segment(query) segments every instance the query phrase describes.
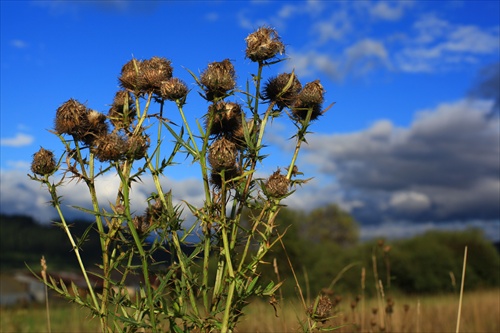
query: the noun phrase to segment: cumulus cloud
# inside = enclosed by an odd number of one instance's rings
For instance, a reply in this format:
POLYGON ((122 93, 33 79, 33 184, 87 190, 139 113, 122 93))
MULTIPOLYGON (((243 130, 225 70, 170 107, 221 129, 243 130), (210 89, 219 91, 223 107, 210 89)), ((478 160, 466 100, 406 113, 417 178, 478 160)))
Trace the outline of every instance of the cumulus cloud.
MULTIPOLYGON (((26 173, 18 170, 2 170, 0 177, 0 211, 5 214, 25 214, 31 216, 41 223, 46 223, 58 218, 55 209, 49 204, 50 196, 46 188, 39 183, 29 179, 26 173)), ((91 219, 89 215, 72 207, 76 206, 91 209, 90 196, 86 187, 83 182, 78 183, 74 181, 65 181, 65 185, 59 188, 59 194, 62 198, 63 211, 66 218, 86 218, 91 219)), ((165 177, 160 180, 165 192, 172 190, 174 204, 181 204, 183 199, 194 205, 202 205, 204 197, 204 193, 201 181, 194 179, 175 180, 165 177)), ((119 183, 119 179, 117 175, 108 174, 96 179, 96 189, 100 205, 108 211, 111 210, 109 204, 115 202, 119 183)), ((131 206, 134 214, 142 214, 147 205, 147 198, 156 191, 152 178, 144 177, 142 183, 135 183, 131 193, 131 206)))
POLYGON ((33 136, 21 133, 17 133, 14 137, 6 138, 0 138, 0 146, 11 147, 19 147, 26 146, 32 144, 34 140, 33 136))
POLYGON ((493 55, 498 52, 500 46, 498 42, 500 36, 498 28, 484 28, 472 25, 468 25, 454 24, 430 14, 424 16, 413 24, 412 30, 409 32, 408 37, 400 49, 395 50, 394 60, 398 68, 407 72, 430 72, 452 68, 460 64, 477 62, 480 57, 486 55, 493 55))
POLYGON ((343 197, 346 202, 356 199, 362 203, 351 211, 364 222, 378 222, 396 220, 427 221, 445 221, 475 219, 500 220, 500 162, 500 119, 486 117, 492 105, 492 101, 464 100, 442 104, 433 109, 419 112, 409 128, 397 128, 389 121, 383 120, 360 132, 338 135, 316 135, 309 139, 310 145, 306 146, 307 160, 318 167, 319 174, 333 177, 339 184, 334 195, 343 197))
POLYGON ((494 100, 494 104, 489 115, 492 116, 496 115, 500 117, 500 61, 492 64, 488 65, 481 69, 476 82, 469 92, 469 96, 473 98, 485 98, 494 100))

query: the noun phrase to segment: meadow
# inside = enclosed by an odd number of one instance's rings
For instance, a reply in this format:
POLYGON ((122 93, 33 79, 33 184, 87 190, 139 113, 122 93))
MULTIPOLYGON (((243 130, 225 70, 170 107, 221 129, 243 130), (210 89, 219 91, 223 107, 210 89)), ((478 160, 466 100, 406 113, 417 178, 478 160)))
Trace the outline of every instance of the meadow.
MULTIPOLYGON (((446 295, 410 296, 394 296, 393 312, 389 316, 385 311, 386 303, 383 304, 382 315, 377 309, 377 299, 360 300, 353 308, 354 297, 346 297, 337 305, 334 317, 324 324, 337 327, 335 332, 455 332, 456 327, 459 295, 455 294, 446 295), (380 327, 383 319, 385 329, 380 327)), ((301 332, 300 323, 306 316, 300 303, 295 300, 285 300, 275 308, 263 300, 250 303, 235 332, 301 332)), ((460 324, 460 332, 500 332, 500 289, 466 292, 464 296, 460 324)), ((58 301, 53 303, 50 308, 51 326, 52 332, 100 332, 99 321, 90 317, 87 310, 72 304, 58 301)), ((27 332, 47 332, 46 310, 42 305, 22 308, 5 308, 1 310, 0 332, 22 333, 27 332)))

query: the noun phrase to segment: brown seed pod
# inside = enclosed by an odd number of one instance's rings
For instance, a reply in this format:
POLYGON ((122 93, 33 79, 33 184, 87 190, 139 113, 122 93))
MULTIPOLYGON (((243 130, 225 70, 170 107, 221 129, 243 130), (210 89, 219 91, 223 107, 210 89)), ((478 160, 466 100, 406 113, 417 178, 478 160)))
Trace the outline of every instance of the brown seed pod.
POLYGON ((184 99, 187 95, 188 91, 187 85, 181 80, 177 78, 170 78, 170 79, 161 83, 160 92, 160 97, 169 100, 173 101, 180 100, 184 99))
POLYGON ((108 131, 108 126, 106 122, 106 117, 105 115, 94 110, 88 110, 87 115, 87 121, 84 122, 80 128, 78 138, 86 144, 91 145, 94 140, 98 137, 106 135, 108 131))
POLYGON ((204 86, 207 100, 211 101, 225 97, 229 91, 235 88, 236 82, 236 74, 233 66, 229 59, 226 59, 220 62, 211 62, 208 66, 202 73, 200 77, 200 83, 204 86))
POLYGON ((243 132, 242 125, 242 109, 239 104, 232 102, 225 102, 221 101, 209 106, 208 112, 205 118, 205 127, 207 128, 211 119, 210 135, 224 135, 231 137, 239 132, 243 132))
POLYGON ((265 85, 262 94, 264 100, 276 102, 276 105, 281 109, 285 107, 289 107, 294 104, 302 88, 301 84, 297 77, 293 74, 293 81, 286 91, 284 90, 290 82, 292 78, 292 73, 282 73, 276 77, 269 79, 265 85))
POLYGON ((145 81, 143 77, 143 73, 142 66, 143 62, 140 60, 132 59, 123 66, 121 71, 121 75, 119 78, 119 82, 122 87, 127 90, 134 92, 140 92, 145 91, 145 81))
POLYGON ((316 307, 312 306, 309 307, 308 312, 311 318, 316 321, 323 322, 327 321, 331 314, 331 310, 333 309, 333 306, 331 301, 329 297, 324 295, 320 295, 316 307))
POLYGON ((236 165, 237 152, 235 143, 223 137, 218 139, 211 144, 209 148, 208 156, 208 160, 214 172, 218 172, 222 170, 234 169, 236 165))
POLYGON ((41 175, 46 175, 51 174, 56 171, 57 167, 53 152, 40 147, 40 150, 34 154, 31 166, 31 171, 36 174, 41 175))
POLYGON ((290 182, 288 178, 280 173, 280 170, 277 170, 269 177, 265 184, 265 193, 268 198, 277 198, 282 197, 289 192, 289 186, 290 182))
POLYGON ((143 135, 135 135, 128 138, 127 143, 128 148, 127 151, 127 156, 135 160, 138 160, 145 157, 150 144, 150 140, 149 135, 145 134, 143 135))
POLYGON ((283 54, 285 51, 285 45, 281 41, 276 30, 268 27, 261 27, 254 32, 248 35, 245 40, 247 44, 246 53, 246 57, 255 62, 267 60, 272 58, 276 56, 276 54, 283 54))
POLYGON ((143 73, 142 78, 144 81, 144 89, 148 92, 152 92, 159 96, 161 95, 161 86, 163 81, 167 81, 172 78, 173 69, 171 65, 171 61, 164 58, 155 56, 148 60, 143 61, 141 68, 143 73))
POLYGON ((116 129, 127 128, 131 123, 136 115, 135 103, 129 92, 125 90, 119 90, 116 94, 112 105, 108 112, 108 118, 116 129))
POLYGON ((64 103, 58 108, 56 112, 55 125, 55 131, 59 134, 65 134, 74 135, 78 137, 81 133, 82 126, 85 126, 88 121, 87 114, 87 108, 81 103, 74 99, 70 99, 64 103))
POLYGON ((129 148, 126 140, 121 136, 116 133, 112 133, 110 134, 104 135, 97 138, 93 141, 93 145, 91 147, 91 152, 94 153, 97 159, 102 162, 109 161, 116 161, 124 159, 129 148))
POLYGON ((324 100, 324 95, 325 91, 319 80, 315 80, 306 84, 298 96, 296 102, 293 107, 292 111, 295 117, 302 120, 305 120, 310 109, 312 109, 311 117, 310 120, 314 120, 318 118, 321 114, 321 105, 324 100))

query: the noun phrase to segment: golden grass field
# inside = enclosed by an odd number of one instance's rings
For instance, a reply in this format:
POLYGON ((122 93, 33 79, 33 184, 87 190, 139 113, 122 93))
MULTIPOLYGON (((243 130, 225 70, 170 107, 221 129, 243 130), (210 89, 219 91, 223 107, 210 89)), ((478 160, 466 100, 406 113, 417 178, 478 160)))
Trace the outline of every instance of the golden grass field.
MULTIPOLYGON (((345 297, 337 307, 335 318, 329 320, 325 325, 337 326, 336 332, 381 332, 381 323, 383 319, 384 332, 455 332, 457 320, 459 295, 442 295, 440 296, 399 296, 394 298, 393 313, 389 316, 385 315, 385 302, 382 311, 383 317, 378 310, 375 316, 372 310, 377 307, 377 299, 360 300, 353 310, 351 306, 352 299, 345 297)), ((278 318, 273 307, 263 301, 254 302, 247 307, 246 314, 242 319, 237 328, 237 332, 300 332, 299 320, 305 319, 305 313, 300 302, 284 300, 277 308, 278 318)), ((500 332, 500 290, 490 290, 464 293, 460 325, 460 332, 500 332)), ((91 320, 86 309, 82 309, 75 305, 58 302, 51 305, 50 312, 52 332, 99 332, 99 321, 91 320)), ((1 332, 21 333, 26 332, 47 332, 46 312, 44 307, 39 305, 35 307, 1 309, 1 332)))

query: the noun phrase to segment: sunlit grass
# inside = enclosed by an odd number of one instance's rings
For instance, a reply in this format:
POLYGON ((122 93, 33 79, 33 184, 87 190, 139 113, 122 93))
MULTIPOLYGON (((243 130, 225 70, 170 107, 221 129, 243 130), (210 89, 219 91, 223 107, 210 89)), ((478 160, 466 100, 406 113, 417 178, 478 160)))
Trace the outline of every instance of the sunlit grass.
MULTIPOLYGON (((420 296, 400 296, 394 297, 394 311, 391 316, 390 320, 384 315, 385 332, 455 332, 456 320, 458 308, 458 295, 420 296), (410 307, 405 312, 405 304, 410 307)), ((250 304, 236 331, 241 332, 296 332, 300 330, 299 319, 305 319, 305 314, 300 304, 295 300, 284 300, 282 304, 278 305, 276 313, 273 306, 263 301, 257 301, 250 304)), ((500 290, 490 290, 465 293, 464 297, 460 328, 460 332, 500 332, 500 290)), ((373 310, 376 306, 376 300, 367 299, 363 310, 360 301, 353 311, 351 307, 352 297, 345 296, 337 308, 336 316, 326 323, 338 327, 337 332, 381 332, 380 317, 373 314, 373 310), (364 312, 364 321, 361 326, 361 320, 364 312)), ((52 332, 96 332, 100 331, 99 320, 91 318, 87 310, 72 304, 58 302, 51 305, 51 316, 52 332)), ((23 308, 5 308, 1 310, 1 332, 21 333, 26 332, 47 332, 46 315, 44 307, 40 305, 23 308)))

